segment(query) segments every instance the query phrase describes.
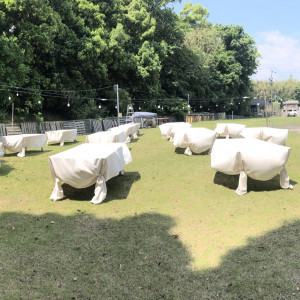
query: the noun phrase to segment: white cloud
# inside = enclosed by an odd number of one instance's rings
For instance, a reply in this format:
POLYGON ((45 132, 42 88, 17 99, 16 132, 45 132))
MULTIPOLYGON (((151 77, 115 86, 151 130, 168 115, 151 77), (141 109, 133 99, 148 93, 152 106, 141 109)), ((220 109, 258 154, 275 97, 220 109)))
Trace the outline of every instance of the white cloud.
POLYGON ((263 32, 259 34, 261 41, 257 45, 258 51, 261 55, 260 62, 257 73, 253 77, 253 79, 261 80, 265 80, 269 79, 272 70, 276 72, 274 78, 275 80, 288 79, 291 74, 293 78, 300 80, 300 42, 297 40, 283 35, 278 31, 273 31, 269 32, 263 32))

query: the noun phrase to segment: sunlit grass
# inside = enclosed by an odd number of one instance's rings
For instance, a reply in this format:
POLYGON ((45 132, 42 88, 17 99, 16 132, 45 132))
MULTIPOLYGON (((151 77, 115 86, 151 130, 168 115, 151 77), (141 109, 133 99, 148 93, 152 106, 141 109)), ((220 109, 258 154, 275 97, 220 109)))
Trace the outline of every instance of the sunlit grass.
MULTIPOLYGON (((79 143, 65 143, 64 148, 57 145, 47 146, 44 153, 31 148, 23 159, 12 153, 1 158, 0 237, 0 292, 7 298, 76 298, 150 299, 166 298, 170 299, 233 298, 273 299, 278 298, 296 299, 299 270, 295 262, 299 259, 299 229, 300 205, 299 199, 300 133, 290 130, 287 145, 293 149, 286 167, 295 190, 281 190, 278 176, 268 182, 248 181, 248 194, 241 196, 234 194, 238 181, 238 176, 224 176, 211 169, 209 154, 185 156, 169 142, 161 138, 159 128, 141 130, 142 135, 127 146, 131 149, 133 162, 125 167, 125 176, 116 177, 107 182, 108 192, 106 200, 100 205, 92 205, 89 201, 93 195, 93 187, 79 191, 64 184, 66 200, 53 202, 49 199, 54 183, 50 175, 48 157, 84 142, 85 136, 78 136, 79 143), (254 283, 260 287, 255 289, 254 283)), ((274 127, 292 129, 300 126, 300 118, 270 118, 274 127)), ((265 119, 233 120, 251 127, 265 125, 265 119)), ((196 123, 192 125, 214 129, 218 121, 196 123)))

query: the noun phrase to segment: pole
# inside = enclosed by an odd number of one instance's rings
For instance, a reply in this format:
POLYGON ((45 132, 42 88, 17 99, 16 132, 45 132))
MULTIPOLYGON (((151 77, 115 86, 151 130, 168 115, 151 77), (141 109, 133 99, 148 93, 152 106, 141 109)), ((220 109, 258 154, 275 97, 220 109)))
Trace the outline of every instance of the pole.
POLYGON ((268 104, 266 99, 265 90, 264 92, 264 97, 265 105, 266 119, 266 126, 269 127, 268 124, 268 104))
POLYGON ((118 84, 114 85, 116 86, 117 100, 117 115, 118 125, 120 125, 119 118, 119 91, 118 84))
POLYGON ((12 103, 12 126, 13 128, 14 118, 14 103, 12 103))

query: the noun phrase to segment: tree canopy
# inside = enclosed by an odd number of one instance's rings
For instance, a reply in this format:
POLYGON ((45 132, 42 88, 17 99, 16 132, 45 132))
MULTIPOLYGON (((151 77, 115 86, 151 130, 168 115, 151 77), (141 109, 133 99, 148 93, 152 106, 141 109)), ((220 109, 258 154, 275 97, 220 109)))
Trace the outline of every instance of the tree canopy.
POLYGON ((240 26, 226 25, 212 25, 207 19, 209 12, 199 4, 185 4, 179 16, 166 4, 176 1, 156 0, 50 0, 0 0, 0 57, 1 111, 0 118, 4 121, 12 100, 15 104, 18 119, 28 120, 43 115, 48 119, 61 119, 94 118, 116 115, 116 91, 113 87, 118 83, 120 94, 120 110, 125 115, 127 103, 133 102, 135 109, 151 110, 160 114, 168 113, 181 117, 188 110, 187 99, 189 97, 192 110, 200 111, 212 107, 215 111, 224 110, 240 110, 238 103, 240 98, 248 94, 251 89, 250 76, 254 73, 257 66, 257 50, 253 40, 240 26))

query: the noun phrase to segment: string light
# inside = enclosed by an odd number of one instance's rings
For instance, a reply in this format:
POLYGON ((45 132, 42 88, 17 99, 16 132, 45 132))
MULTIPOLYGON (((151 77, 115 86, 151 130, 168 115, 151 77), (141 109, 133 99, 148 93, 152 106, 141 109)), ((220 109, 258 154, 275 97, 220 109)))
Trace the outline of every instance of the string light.
POLYGON ((70 107, 70 103, 68 101, 67 106, 70 107))
POLYGON ((8 100, 11 100, 11 97, 9 95, 8 100))
POLYGON ((97 107, 100 109, 101 109, 101 104, 97 107))
POLYGON ((41 104, 41 101, 39 99, 38 104, 41 104))

